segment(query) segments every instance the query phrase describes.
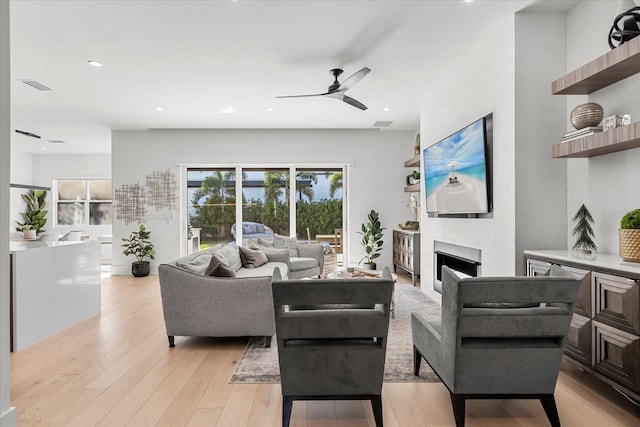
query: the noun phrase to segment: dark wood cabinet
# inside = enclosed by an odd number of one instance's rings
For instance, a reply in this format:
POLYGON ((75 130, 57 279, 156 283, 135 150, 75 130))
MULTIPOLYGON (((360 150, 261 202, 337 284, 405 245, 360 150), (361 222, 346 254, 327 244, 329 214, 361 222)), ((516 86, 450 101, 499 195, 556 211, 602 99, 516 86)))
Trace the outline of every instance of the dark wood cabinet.
POLYGON ((556 264, 582 280, 565 350, 565 357, 572 362, 618 389, 636 401, 640 400, 640 263, 637 267, 631 263, 621 263, 619 256, 598 254, 588 259, 573 256, 570 251, 525 251, 524 258, 526 274, 530 276, 546 274, 552 264, 556 264))
POLYGON ((420 233, 416 231, 393 229, 393 255, 394 271, 400 268, 410 273, 412 276, 414 287, 416 284, 416 279, 420 272, 420 233))

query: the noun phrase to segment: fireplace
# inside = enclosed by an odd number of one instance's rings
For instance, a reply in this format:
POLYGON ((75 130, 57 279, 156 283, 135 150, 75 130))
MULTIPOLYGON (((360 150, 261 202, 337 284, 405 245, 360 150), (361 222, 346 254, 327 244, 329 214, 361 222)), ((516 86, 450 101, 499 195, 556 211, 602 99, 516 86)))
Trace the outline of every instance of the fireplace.
POLYGON ((434 241, 434 290, 441 293, 442 285, 442 266, 446 266, 457 272, 470 277, 476 277, 481 275, 481 257, 482 251, 479 249, 438 241, 434 241))

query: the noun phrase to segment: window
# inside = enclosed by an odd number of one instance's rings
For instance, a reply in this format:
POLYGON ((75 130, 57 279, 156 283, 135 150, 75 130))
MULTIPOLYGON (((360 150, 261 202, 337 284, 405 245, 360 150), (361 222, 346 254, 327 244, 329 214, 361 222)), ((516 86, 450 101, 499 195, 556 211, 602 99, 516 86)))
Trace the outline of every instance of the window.
POLYGON ((112 185, 111 180, 58 180, 54 182, 54 188, 57 188, 55 204, 56 204, 56 226, 73 225, 108 225, 112 224, 112 185))

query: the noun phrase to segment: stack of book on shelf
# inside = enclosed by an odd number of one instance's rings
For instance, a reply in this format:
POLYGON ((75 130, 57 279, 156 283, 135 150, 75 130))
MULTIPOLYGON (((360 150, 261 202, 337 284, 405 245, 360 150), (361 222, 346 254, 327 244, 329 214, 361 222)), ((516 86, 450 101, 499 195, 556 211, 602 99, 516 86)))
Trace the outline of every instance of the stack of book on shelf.
POLYGON ((561 142, 566 142, 571 140, 588 136, 593 134, 597 132, 603 132, 603 126, 591 126, 584 128, 580 129, 567 133, 561 138, 561 142))

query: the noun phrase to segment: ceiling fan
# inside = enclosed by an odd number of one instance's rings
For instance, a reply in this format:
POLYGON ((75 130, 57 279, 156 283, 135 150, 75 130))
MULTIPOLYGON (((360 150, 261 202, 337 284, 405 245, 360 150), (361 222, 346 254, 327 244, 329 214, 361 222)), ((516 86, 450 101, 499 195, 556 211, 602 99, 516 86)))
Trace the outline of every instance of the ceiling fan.
POLYGON ((338 77, 343 73, 343 69, 331 69, 330 72, 334 77, 334 81, 328 88, 327 92, 318 94, 297 95, 285 96, 277 96, 277 98, 313 97, 314 96, 324 96, 341 100, 346 103, 362 110, 366 110, 368 107, 357 100, 346 95, 345 92, 355 85, 371 71, 368 67, 364 67, 350 76, 341 83, 338 81, 338 77))

